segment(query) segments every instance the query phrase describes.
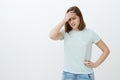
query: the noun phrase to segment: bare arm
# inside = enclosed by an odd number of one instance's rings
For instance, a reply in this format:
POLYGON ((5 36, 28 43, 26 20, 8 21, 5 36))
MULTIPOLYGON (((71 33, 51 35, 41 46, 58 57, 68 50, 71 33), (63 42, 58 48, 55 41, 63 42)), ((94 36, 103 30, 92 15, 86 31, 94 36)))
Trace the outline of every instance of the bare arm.
POLYGON ((60 31, 63 26, 65 23, 65 21, 63 20, 55 26, 51 31, 49 35, 51 39, 56 40, 58 40, 62 38, 62 33, 60 31))
POLYGON ((71 12, 67 12, 69 13, 66 13, 64 19, 53 28, 50 32, 49 37, 54 40, 57 40, 61 39, 63 35, 62 34, 60 31, 61 29, 64 25, 71 17, 71 16, 75 14, 76 13, 71 12))
POLYGON ((94 63, 92 61, 88 61, 87 63, 84 64, 88 67, 95 68, 99 66, 103 61, 104 63, 104 61, 107 57, 109 55, 110 51, 106 44, 101 40, 97 43, 96 44, 102 51, 103 52, 97 61, 94 63))
POLYGON ((97 67, 98 66, 106 59, 110 52, 110 51, 106 44, 101 40, 102 41, 100 41, 96 44, 102 51, 103 52, 99 59, 95 62, 95 66, 97 67))

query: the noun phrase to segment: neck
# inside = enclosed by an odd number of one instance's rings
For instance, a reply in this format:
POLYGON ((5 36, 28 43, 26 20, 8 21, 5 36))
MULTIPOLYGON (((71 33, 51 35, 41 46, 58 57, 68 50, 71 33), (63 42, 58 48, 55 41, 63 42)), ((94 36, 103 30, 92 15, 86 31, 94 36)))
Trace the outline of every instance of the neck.
POLYGON ((78 29, 73 29, 73 30, 77 31, 81 31, 78 29))

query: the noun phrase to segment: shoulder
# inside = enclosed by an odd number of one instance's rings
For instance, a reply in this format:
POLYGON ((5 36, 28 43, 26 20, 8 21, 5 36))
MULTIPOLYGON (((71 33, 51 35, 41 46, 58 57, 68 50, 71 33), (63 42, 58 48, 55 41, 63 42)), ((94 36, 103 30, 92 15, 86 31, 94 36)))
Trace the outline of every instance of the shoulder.
POLYGON ((91 34, 95 34, 96 32, 93 30, 89 28, 86 28, 86 31, 91 34))
POLYGON ((83 31, 90 34, 94 32, 93 30, 89 28, 85 28, 83 31))
POLYGON ((87 35, 91 36, 92 37, 98 37, 99 36, 96 32, 96 31, 89 28, 87 28, 86 31, 87 35))

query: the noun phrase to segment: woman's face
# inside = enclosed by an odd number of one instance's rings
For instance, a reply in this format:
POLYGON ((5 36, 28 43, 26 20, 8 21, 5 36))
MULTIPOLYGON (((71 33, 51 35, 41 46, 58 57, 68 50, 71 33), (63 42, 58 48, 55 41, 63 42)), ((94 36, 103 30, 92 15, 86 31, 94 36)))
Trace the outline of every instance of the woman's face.
POLYGON ((77 16, 76 14, 72 16, 71 17, 68 21, 69 24, 73 29, 78 30, 78 27, 80 23, 80 19, 79 16, 77 16))

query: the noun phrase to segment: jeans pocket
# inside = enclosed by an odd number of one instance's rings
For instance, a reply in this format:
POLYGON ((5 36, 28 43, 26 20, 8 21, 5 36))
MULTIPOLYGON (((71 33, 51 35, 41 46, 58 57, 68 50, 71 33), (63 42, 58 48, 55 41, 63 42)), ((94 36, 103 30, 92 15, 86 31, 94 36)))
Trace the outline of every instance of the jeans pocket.
POLYGON ((90 79, 90 80, 94 80, 94 73, 90 73, 92 74, 88 74, 88 75, 90 79))

